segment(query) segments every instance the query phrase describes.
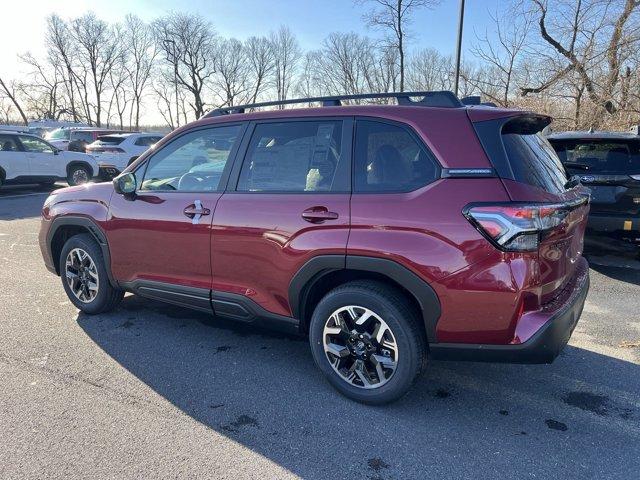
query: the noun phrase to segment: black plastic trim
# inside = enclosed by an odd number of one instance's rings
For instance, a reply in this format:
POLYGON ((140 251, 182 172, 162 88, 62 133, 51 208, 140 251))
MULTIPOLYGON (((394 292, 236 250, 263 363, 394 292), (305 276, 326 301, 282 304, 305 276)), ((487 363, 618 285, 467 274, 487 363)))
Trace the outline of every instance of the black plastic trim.
POLYGON ((300 321, 296 318, 279 315, 269 312, 251 299, 243 295, 216 291, 211 291, 211 304, 215 315, 232 320, 256 325, 290 334, 300 334, 300 321))
POLYGON ((587 274, 583 283, 579 287, 579 292, 567 306, 550 318, 544 326, 527 341, 521 344, 510 345, 466 344, 441 343, 430 345, 430 353, 432 358, 437 360, 478 361, 508 363, 525 363, 529 364, 550 363, 555 359, 567 343, 580 317, 589 288, 589 278, 587 274))
POLYGON ((435 292, 427 283, 405 267, 392 260, 373 257, 350 255, 321 255, 311 259, 303 265, 293 278, 289 287, 289 300, 294 317, 303 318, 306 312, 303 311, 307 296, 317 281, 329 272, 343 269, 377 273, 385 276, 406 288, 415 298, 420 307, 429 343, 437 342, 436 331, 436 326, 441 313, 440 303, 435 292))
POLYGON ((123 288, 133 292, 141 296, 209 313, 213 313, 210 301, 210 291, 206 289, 173 284, 143 279, 137 279, 133 281, 120 284, 123 288))
MULTIPOLYGON (((47 253, 52 262, 56 274, 60 275, 58 263, 54 261, 52 253, 52 241, 57 231, 64 226, 77 226, 85 228, 88 230, 100 246, 105 264, 105 268, 111 285, 116 288, 120 288, 118 282, 113 276, 111 270, 111 261, 109 248, 107 238, 100 226, 94 221, 88 217, 74 216, 65 216, 54 218, 47 234, 47 253)), ((47 264, 47 269, 51 270, 47 264)))

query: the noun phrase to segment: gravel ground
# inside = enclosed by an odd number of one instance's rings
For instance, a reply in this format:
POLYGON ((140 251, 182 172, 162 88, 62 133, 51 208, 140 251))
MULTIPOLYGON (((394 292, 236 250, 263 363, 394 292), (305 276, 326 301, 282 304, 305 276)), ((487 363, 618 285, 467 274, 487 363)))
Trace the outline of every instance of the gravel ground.
POLYGON ((334 392, 315 369, 306 341, 215 320, 208 316, 129 295, 114 313, 90 317, 80 314, 66 298, 58 278, 46 272, 37 246, 38 214, 47 191, 26 188, 4 188, 0 196, 0 478, 154 478, 352 478, 356 479, 445 478, 637 478, 640 464, 640 262, 603 255, 590 257, 592 286, 582 318, 568 346, 553 364, 539 366, 433 362, 410 394, 393 405, 375 408, 353 403, 334 392))

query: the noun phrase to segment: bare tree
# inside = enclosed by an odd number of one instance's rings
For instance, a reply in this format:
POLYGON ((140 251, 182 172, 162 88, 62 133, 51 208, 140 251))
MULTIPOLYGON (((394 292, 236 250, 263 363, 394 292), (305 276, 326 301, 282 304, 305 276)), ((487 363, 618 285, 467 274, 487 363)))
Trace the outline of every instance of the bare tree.
POLYGON ((8 98, 16 109, 20 115, 23 122, 26 126, 28 123, 28 119, 17 98, 15 84, 12 83, 8 84, 0 77, 0 93, 8 98))
POLYGON ((202 17, 194 14, 171 13, 156 20, 153 24, 157 45, 160 50, 164 52, 166 59, 174 74, 178 85, 188 91, 192 98, 190 105, 197 119, 204 114, 206 103, 204 99, 204 91, 207 83, 215 72, 215 66, 214 49, 216 37, 212 25, 202 17))
POLYGON ((406 43, 408 34, 408 25, 410 24, 412 15, 418 8, 432 8, 439 4, 439 0, 355 0, 359 3, 372 4, 372 8, 364 17, 368 24, 385 32, 387 45, 397 51, 399 66, 399 90, 404 92, 405 76, 406 43))
POLYGON ((241 42, 236 39, 230 39, 219 42, 216 55, 216 74, 212 82, 214 87, 222 101, 222 105, 231 106, 246 102, 247 98, 250 94, 251 89, 248 84, 249 70, 249 63, 244 46, 241 42))
POLYGON ((251 103, 255 103, 261 92, 270 86, 270 78, 275 67, 274 56, 272 45, 268 38, 264 37, 254 37, 248 38, 245 42, 245 50, 250 72, 253 88, 251 98, 251 103))
POLYGON ((111 27, 105 22, 99 19, 92 13, 88 13, 71 21, 71 30, 78 48, 76 53, 79 65, 77 69, 81 71, 81 75, 75 74, 84 90, 83 95, 88 116, 91 120, 90 109, 95 116, 95 124, 101 127, 104 96, 112 69, 119 61, 122 54, 119 29, 115 26, 111 27))
POLYGON ((521 94, 538 93, 556 84, 571 72, 575 72, 583 85, 588 98, 598 107, 611 114, 617 112, 618 106, 614 100, 616 89, 619 85, 621 69, 628 56, 639 45, 637 15, 632 25, 628 24, 640 5, 639 0, 559 0, 554 2, 550 0, 530 0, 533 12, 537 15, 539 34, 546 48, 551 47, 553 52, 563 60, 563 66, 549 75, 537 87, 523 87, 521 94))
POLYGON ((138 17, 130 14, 125 17, 123 36, 128 61, 124 62, 124 67, 130 80, 130 85, 132 97, 130 124, 133 124, 135 130, 139 129, 141 109, 143 98, 148 87, 152 71, 158 52, 151 28, 138 17))
POLYGON ((285 100, 293 84, 297 66, 301 57, 301 50, 298 41, 291 31, 286 26, 281 26, 279 30, 271 34, 270 39, 274 57, 274 81, 278 100, 285 100))
POLYGON ((476 42, 471 49, 471 53, 488 67, 487 75, 471 80, 482 94, 493 102, 497 103, 502 106, 508 107, 516 71, 517 63, 522 60, 523 50, 527 42, 532 20, 531 15, 516 15, 507 9, 501 16, 498 12, 491 15, 493 34, 489 35, 487 31, 480 35, 476 35, 476 42))
POLYGON ((418 91, 425 90, 453 90, 453 59, 449 56, 444 56, 436 50, 431 48, 427 48, 418 52, 410 58, 407 71, 407 84, 410 90, 418 91))

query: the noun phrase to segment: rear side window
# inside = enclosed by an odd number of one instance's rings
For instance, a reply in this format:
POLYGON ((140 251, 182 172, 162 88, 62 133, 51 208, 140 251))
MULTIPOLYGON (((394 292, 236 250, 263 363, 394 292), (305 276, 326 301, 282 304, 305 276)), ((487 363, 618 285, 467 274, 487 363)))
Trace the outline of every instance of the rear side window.
POLYGON ((599 141, 575 140, 569 141, 552 142, 564 166, 576 173, 587 172, 600 174, 623 175, 640 173, 640 142, 634 141, 617 141, 605 140, 599 141))
POLYGON ((20 149, 16 141, 15 142, 15 137, 8 135, 0 135, 0 151, 8 152, 15 151, 19 151, 20 149))
POLYGON ((555 194, 564 192, 567 181, 566 173, 559 158, 547 140, 540 133, 530 134, 507 133, 502 135, 503 145, 512 170, 515 181, 534 186, 555 194))
POLYGON ((298 121, 258 124, 255 128, 248 147, 237 187, 237 191, 258 192, 319 192, 332 190, 342 147, 342 121, 298 121))
POLYGON ((136 146, 149 146, 153 145, 159 141, 160 141, 162 137, 156 136, 150 136, 148 137, 141 137, 136 140, 135 143, 136 146))
POLYGON ((436 179, 438 175, 437 163, 430 153, 403 127, 388 123, 365 120, 358 120, 356 129, 354 171, 354 192, 405 192, 414 190, 436 179))

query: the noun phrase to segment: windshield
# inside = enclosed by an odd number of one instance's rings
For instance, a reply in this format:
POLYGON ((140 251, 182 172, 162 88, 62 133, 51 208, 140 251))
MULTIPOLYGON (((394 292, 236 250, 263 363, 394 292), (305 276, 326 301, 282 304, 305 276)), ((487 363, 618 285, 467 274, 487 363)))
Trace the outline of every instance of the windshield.
POLYGON ((504 147, 514 174, 514 180, 541 188, 551 193, 564 193, 567 180, 565 170, 558 156, 547 140, 540 133, 523 135, 521 134, 511 133, 502 135, 504 147))
POLYGON ((56 129, 46 135, 46 139, 49 140, 60 140, 69 139, 70 137, 70 131, 67 129, 56 129))
POLYGON ((554 146, 563 164, 570 170, 577 173, 584 172, 615 175, 626 175, 640 173, 640 141, 628 140, 602 140, 598 141, 588 140, 573 140, 571 141, 553 141, 554 146))

